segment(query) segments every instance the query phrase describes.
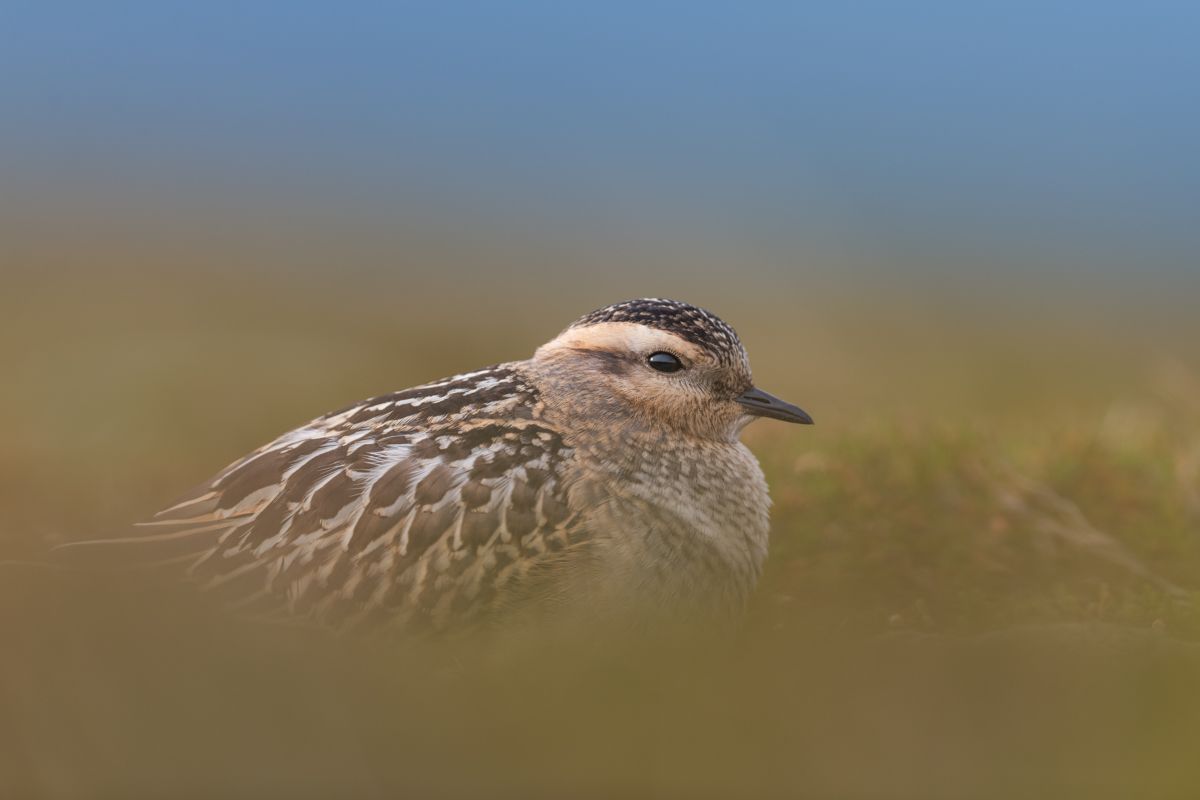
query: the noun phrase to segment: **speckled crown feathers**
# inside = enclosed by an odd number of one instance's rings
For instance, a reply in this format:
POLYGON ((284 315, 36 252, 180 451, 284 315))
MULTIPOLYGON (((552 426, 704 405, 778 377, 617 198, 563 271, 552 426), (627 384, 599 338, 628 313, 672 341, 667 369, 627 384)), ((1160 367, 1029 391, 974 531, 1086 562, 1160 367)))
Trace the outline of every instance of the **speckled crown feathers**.
POLYGON ((736 331, 714 314, 702 308, 679 301, 657 298, 642 298, 613 304, 589 313, 572 324, 568 329, 609 322, 629 322, 672 333, 706 350, 723 363, 746 362, 745 352, 736 331))

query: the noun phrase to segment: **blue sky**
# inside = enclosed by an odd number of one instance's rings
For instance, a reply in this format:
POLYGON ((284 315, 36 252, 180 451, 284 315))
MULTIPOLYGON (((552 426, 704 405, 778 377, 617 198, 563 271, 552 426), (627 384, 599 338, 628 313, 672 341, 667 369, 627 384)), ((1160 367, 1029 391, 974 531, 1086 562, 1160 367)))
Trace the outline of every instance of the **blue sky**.
POLYGON ((1200 247, 1200 46, 1200 13, 1189 3, 565 3, 300 3, 95 3, 9 2, 0 13, 0 174, 13 187, 101 187, 256 207, 289 202, 385 217, 425 206, 494 216, 533 229, 596 225, 793 244, 853 241, 914 254, 972 252, 1123 266, 1191 269, 1200 247))

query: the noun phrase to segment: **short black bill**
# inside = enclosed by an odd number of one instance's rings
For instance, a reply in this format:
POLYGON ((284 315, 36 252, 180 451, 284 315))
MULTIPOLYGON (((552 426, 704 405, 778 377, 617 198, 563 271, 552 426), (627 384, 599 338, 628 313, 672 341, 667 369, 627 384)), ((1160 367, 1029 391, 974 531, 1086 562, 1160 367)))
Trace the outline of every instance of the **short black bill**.
POLYGON ((813 424, 813 420, 810 415, 798 407, 757 388, 752 388, 737 398, 737 402, 747 409, 751 415, 771 418, 799 424, 813 424))

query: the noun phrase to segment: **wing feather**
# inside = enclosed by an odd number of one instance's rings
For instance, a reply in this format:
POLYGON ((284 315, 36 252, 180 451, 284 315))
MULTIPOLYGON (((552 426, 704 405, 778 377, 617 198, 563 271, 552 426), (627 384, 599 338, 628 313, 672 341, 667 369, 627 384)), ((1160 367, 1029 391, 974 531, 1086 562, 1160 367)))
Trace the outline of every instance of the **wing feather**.
POLYGON ((145 535, 74 545, 100 548, 115 545, 153 552, 185 567, 188 577, 206 589, 219 592, 233 607, 339 625, 386 624, 437 628, 485 616, 504 592, 542 558, 563 548, 573 536, 567 472, 573 453, 553 426, 541 419, 539 396, 515 365, 502 365, 367 400, 317 419, 282 436, 221 471, 211 481, 140 526, 145 535))

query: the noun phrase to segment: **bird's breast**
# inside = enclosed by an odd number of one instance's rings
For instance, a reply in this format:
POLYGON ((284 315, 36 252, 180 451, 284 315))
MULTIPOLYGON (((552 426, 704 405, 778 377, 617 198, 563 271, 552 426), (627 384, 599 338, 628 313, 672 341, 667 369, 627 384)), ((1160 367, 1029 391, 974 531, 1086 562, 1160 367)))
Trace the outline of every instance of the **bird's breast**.
POLYGON ((598 563, 615 585, 655 604, 674 601, 732 611, 743 606, 758 579, 767 550, 769 497, 761 469, 752 454, 741 443, 689 443, 689 447, 665 447, 660 443, 631 442, 622 450, 620 470, 611 468, 618 459, 597 459, 590 464, 585 454, 579 490, 591 512, 586 522, 601 554, 598 563))

